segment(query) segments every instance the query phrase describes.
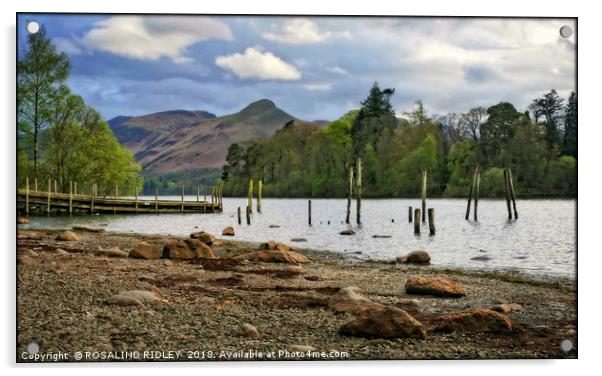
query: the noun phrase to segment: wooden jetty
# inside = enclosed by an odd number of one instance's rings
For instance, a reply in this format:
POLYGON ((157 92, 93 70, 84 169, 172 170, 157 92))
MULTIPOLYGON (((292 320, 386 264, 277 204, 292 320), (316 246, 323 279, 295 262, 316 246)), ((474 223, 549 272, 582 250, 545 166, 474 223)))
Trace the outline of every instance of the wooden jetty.
POLYGON ((90 214, 99 213, 127 214, 170 213, 213 213, 222 212, 222 202, 221 197, 211 197, 211 202, 206 201, 184 201, 184 195, 181 196, 181 200, 160 200, 157 194, 154 198, 140 198, 120 197, 116 196, 112 197, 69 193, 58 193, 51 191, 39 191, 26 189, 17 189, 17 208, 19 212, 27 215, 31 213, 44 214, 70 214, 75 213, 79 214, 86 213, 90 214))

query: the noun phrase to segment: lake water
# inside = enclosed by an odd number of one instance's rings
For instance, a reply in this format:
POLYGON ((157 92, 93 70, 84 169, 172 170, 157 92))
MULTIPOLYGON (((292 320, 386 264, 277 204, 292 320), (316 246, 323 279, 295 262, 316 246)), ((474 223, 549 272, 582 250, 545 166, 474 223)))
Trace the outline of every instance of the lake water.
MULTIPOLYGON (((427 199, 427 207, 435 208, 436 236, 429 236, 428 224, 422 224, 421 236, 414 236, 413 223, 408 223, 408 206, 419 207, 421 201, 414 199, 367 199, 362 201, 362 226, 343 224, 346 211, 346 199, 312 199, 313 227, 307 224, 307 199, 263 199, 262 214, 253 213, 251 226, 247 226, 243 209, 243 225, 237 225, 237 207, 245 208, 246 198, 223 198, 224 212, 214 214, 104 215, 64 217, 31 217, 30 228, 69 228, 75 223, 105 226, 107 231, 186 236, 195 231, 204 230, 219 236, 225 226, 234 226, 236 233, 235 239, 260 242, 271 239, 304 248, 342 252, 352 259, 391 259, 411 251, 423 248, 431 254, 434 266, 473 269, 512 270, 528 273, 576 277, 576 200, 521 200, 516 203, 520 219, 508 221, 505 200, 479 200, 479 222, 465 221, 466 199, 427 199), (351 228, 357 233, 353 236, 340 236, 338 232, 351 228), (489 261, 470 260, 477 256, 489 256, 489 261), (305 238, 308 242, 292 243, 291 238, 305 238), (373 235, 389 235, 391 238, 373 238, 373 235), (281 228, 268 228, 272 224, 278 224, 281 228)), ((355 223, 355 200, 352 206, 352 218, 355 223)), ((186 200, 196 200, 196 196, 189 196, 186 200)), ((180 200, 175 196, 162 198, 180 200)))

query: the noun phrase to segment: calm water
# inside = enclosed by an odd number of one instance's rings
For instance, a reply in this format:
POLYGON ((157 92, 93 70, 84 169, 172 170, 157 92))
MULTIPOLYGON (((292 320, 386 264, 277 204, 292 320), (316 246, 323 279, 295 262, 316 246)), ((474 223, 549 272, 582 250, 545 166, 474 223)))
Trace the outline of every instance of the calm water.
MULTIPOLYGON (((508 221, 505 200, 479 200, 479 222, 464 221, 466 201, 461 199, 430 199, 426 206, 435 208, 437 235, 428 236, 428 225, 422 225, 422 235, 414 236, 412 224, 407 221, 408 206, 419 207, 421 201, 413 199, 362 200, 362 226, 344 225, 346 199, 312 199, 313 227, 307 225, 307 199, 263 199, 263 214, 253 213, 252 226, 247 226, 243 212, 243 225, 237 225, 236 211, 238 206, 245 208, 246 198, 224 198, 224 212, 216 214, 106 215, 67 217, 31 217, 31 228, 70 228, 74 222, 106 226, 107 231, 155 234, 187 235, 194 231, 204 230, 219 235, 225 226, 233 226, 236 231, 235 239, 262 242, 270 239, 290 243, 291 238, 302 237, 308 240, 303 243, 296 243, 299 247, 339 251, 354 259, 389 259, 423 247, 432 255, 432 264, 442 267, 456 267, 472 269, 511 269, 528 273, 569 276, 574 278, 576 261, 576 200, 522 200, 518 202, 519 221, 508 221), (356 232, 356 236, 339 236, 339 231, 350 228, 356 232), (470 260, 476 256, 487 256, 492 259, 488 261, 470 260), (390 235, 392 238, 373 238, 373 235, 390 235), (269 224, 278 224, 281 228, 269 228, 269 224)), ((187 200, 196 200, 196 196, 189 196, 187 200)), ((164 197, 178 201, 180 197, 164 197)), ((351 215, 355 222, 355 209, 351 215)))

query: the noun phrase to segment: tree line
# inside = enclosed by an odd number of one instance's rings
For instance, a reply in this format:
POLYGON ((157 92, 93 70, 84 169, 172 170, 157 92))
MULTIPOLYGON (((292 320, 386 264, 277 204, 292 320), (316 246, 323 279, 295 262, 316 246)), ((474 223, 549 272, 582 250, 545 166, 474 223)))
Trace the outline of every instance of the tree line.
POLYGON ((429 116, 421 101, 417 101, 414 110, 396 116, 390 101, 395 89, 381 89, 376 82, 359 109, 350 112, 323 128, 307 123, 287 124, 273 136, 246 147, 236 144, 230 145, 222 176, 225 195, 245 196, 249 179, 263 180, 265 197, 342 197, 346 196, 348 168, 353 168, 358 157, 363 161, 363 195, 369 197, 415 197, 420 193, 422 171, 428 171, 429 180, 428 189, 430 196, 461 197, 466 195, 475 167, 479 164, 481 172, 481 195, 485 197, 499 197, 503 195, 503 168, 512 168, 517 194, 523 197, 576 197, 577 122, 577 100, 575 92, 565 101, 554 89, 540 98, 534 99, 526 111, 520 113, 512 103, 502 102, 487 108, 477 107, 463 113, 451 113, 440 116, 429 116))
POLYGON ((17 67, 17 166, 19 187, 23 187, 28 176, 31 190, 34 179, 38 179, 38 189, 43 190, 47 189, 48 179, 56 180, 58 191, 69 192, 70 182, 77 182, 81 192, 90 190, 93 183, 97 184, 98 195, 113 194, 117 185, 121 193, 134 193, 134 187, 142 186, 142 179, 139 179, 140 165, 135 162, 132 153, 119 143, 106 122, 97 111, 85 103, 81 97, 73 93, 66 83, 71 70, 71 64, 66 54, 57 52, 51 41, 47 36, 45 28, 41 27, 37 33, 28 35, 27 45, 20 53, 17 67))

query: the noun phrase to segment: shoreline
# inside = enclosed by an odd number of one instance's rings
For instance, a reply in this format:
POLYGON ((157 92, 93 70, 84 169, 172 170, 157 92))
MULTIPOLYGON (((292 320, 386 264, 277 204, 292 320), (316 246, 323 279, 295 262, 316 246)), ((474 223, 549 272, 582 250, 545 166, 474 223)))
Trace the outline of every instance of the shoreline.
POLYGON ((220 239, 210 246, 219 261, 175 260, 170 259, 142 260, 112 255, 106 251, 115 247, 126 252, 140 243, 161 244, 184 237, 156 235, 76 232, 79 241, 55 241, 58 230, 19 230, 17 251, 18 305, 18 354, 33 339, 40 341, 41 349, 57 351, 135 351, 213 349, 234 352, 242 350, 270 351, 295 348, 347 352, 349 359, 576 358, 575 348, 567 353, 560 350, 559 342, 566 338, 576 345, 576 281, 568 278, 466 270, 373 261, 351 262, 341 253, 297 248, 293 249, 310 260, 309 264, 297 265, 258 261, 224 262, 259 249, 259 243, 220 239), (349 286, 358 286, 368 300, 379 305, 403 309, 423 324, 427 333, 425 341, 414 338, 369 338, 341 335, 338 329, 355 315, 351 313, 333 312, 332 298, 349 286), (513 323, 509 332, 463 330, 440 334, 433 328, 446 314, 493 307, 501 304, 518 304, 522 309, 503 314, 513 323), (408 294, 403 285, 413 276, 448 278, 463 285, 467 292, 465 297, 455 298, 408 294), (109 304, 110 298, 124 290, 148 290, 161 297, 156 301, 124 306, 109 304), (240 335, 240 326, 249 322, 261 333, 259 339, 240 335))

